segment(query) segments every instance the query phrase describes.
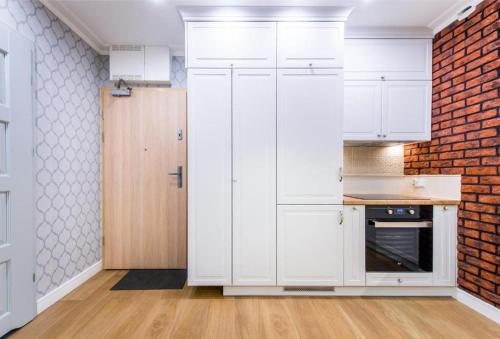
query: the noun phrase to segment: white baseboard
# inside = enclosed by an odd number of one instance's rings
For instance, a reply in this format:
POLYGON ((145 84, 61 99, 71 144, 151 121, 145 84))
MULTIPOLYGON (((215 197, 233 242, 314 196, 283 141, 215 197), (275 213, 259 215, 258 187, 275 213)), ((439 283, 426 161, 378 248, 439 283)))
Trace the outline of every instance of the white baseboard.
POLYGON ((480 299, 468 293, 463 290, 457 288, 456 297, 457 300, 465 305, 478 312, 499 324, 500 324, 500 309, 499 309, 492 305, 487 303, 480 299))
POLYGON ((52 305, 61 299, 75 289, 85 282, 93 276, 102 270, 102 261, 100 260, 61 285, 42 297, 37 300, 37 314, 39 314, 52 305))

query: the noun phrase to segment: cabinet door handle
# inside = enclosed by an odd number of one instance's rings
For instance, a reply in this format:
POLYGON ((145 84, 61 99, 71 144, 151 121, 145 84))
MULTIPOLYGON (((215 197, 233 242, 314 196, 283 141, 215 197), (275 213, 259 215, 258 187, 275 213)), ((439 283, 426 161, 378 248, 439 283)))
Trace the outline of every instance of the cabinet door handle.
POLYGON ((377 136, 379 139, 382 135, 381 134, 377 134, 377 136))
POLYGON ((342 211, 339 211, 339 225, 343 225, 344 221, 344 216, 342 211))
POLYGON ((402 283, 404 281, 400 278, 398 278, 397 281, 398 283, 402 283))
POLYGON ((343 170, 341 166, 339 169, 339 182, 342 182, 343 180, 343 170))
POLYGON ((385 134, 383 134, 382 137, 385 138, 388 136, 385 134))

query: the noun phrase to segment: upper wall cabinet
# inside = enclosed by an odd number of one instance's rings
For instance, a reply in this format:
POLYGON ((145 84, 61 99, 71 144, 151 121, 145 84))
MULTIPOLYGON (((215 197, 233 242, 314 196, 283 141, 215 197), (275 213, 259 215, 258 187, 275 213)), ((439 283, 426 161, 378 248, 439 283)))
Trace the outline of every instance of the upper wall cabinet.
POLYGON ((189 22, 186 24, 187 32, 187 68, 276 68, 276 23, 272 22, 189 22))
POLYGON ((345 80, 432 80, 432 39, 345 39, 345 80))
POLYGON ((401 142, 430 140, 431 134, 431 81, 345 81, 344 86, 345 91, 344 102, 344 141, 378 141, 382 142, 391 141, 401 142))
POLYGON ((279 22, 277 25, 277 34, 278 48, 277 52, 278 60, 278 68, 305 68, 309 67, 320 68, 339 68, 343 67, 343 46, 344 24, 340 22, 279 22))
POLYGON ((382 103, 383 108, 382 139, 388 141, 405 141, 430 140, 431 134, 431 99, 432 83, 429 81, 384 81, 382 103))

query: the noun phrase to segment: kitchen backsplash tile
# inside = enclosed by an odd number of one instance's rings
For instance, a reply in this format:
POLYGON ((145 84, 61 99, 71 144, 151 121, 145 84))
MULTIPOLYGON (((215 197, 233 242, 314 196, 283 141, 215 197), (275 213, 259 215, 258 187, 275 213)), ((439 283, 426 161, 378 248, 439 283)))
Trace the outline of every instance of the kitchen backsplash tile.
POLYGON ((404 164, 403 145, 399 145, 395 146, 344 146, 344 174, 367 174, 402 175, 404 171, 404 164))

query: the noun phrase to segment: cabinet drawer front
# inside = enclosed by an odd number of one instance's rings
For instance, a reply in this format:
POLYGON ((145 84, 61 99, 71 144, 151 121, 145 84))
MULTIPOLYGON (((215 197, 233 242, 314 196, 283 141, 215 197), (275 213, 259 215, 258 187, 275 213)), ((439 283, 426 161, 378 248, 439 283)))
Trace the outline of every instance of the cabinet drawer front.
POLYGON ((432 41, 429 39, 345 39, 345 76, 347 80, 379 80, 383 78, 386 80, 432 80, 432 67, 431 63, 432 55, 432 41))
POLYGON ((432 286, 433 282, 432 273, 397 273, 366 273, 366 286, 432 286))
POLYGON ((277 243, 278 285, 285 286, 295 285, 304 286, 341 286, 343 282, 343 260, 342 256, 343 248, 342 226, 340 223, 342 206, 312 205, 280 205, 277 210, 278 216, 277 243))
POLYGON ((272 68, 276 67, 276 24, 271 22, 189 22, 187 25, 187 68, 194 68, 272 68))
POLYGON ((278 22, 277 37, 278 42, 277 51, 279 68, 302 68, 306 67, 323 68, 335 68, 343 66, 343 46, 344 24, 336 22, 278 22))

